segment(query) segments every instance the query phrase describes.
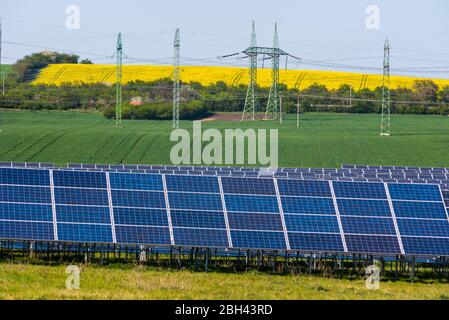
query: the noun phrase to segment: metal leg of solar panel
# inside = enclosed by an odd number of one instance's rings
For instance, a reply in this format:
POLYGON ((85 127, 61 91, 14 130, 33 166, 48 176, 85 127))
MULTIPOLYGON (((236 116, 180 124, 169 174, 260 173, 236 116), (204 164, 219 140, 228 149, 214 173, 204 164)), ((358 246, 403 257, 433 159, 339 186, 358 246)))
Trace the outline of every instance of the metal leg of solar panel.
POLYGON ((410 278, 413 282, 414 281, 416 273, 415 272, 416 262, 415 257, 412 257, 411 266, 411 273, 410 278))
POLYGON ((209 248, 206 249, 205 258, 205 270, 206 274, 208 272, 209 256, 209 248))

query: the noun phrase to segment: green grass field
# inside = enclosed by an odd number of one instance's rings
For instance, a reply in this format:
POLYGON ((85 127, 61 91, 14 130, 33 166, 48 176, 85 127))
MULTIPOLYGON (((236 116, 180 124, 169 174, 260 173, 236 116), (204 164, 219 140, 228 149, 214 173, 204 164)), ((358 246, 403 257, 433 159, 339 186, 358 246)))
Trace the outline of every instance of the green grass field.
POLYGON ((363 279, 354 280, 325 278, 317 276, 309 276, 273 275, 256 272, 236 274, 211 273, 170 270, 125 265, 104 267, 94 266, 86 266, 81 269, 80 290, 68 290, 65 285, 66 279, 65 266, 50 266, 2 263, 0 267, 0 299, 251 299, 384 299, 449 299, 449 284, 442 282, 381 282, 379 290, 367 290, 363 279))
MULTIPOLYGON (((296 167, 337 167, 344 163, 396 165, 449 166, 449 117, 437 116, 392 115, 392 137, 379 137, 379 115, 320 114, 314 113, 303 115, 300 129, 296 127, 294 116, 287 119, 281 127, 278 123, 265 121, 249 122, 213 121, 203 123, 203 128, 279 128, 279 166, 296 167)), ((1 111, 0 116, 0 161, 54 162, 58 164, 64 164, 68 162, 87 163, 170 164, 169 152, 174 143, 169 141, 169 135, 171 131, 171 121, 124 121, 124 127, 120 129, 114 128, 114 122, 106 119, 98 113, 60 112, 10 112, 1 111)), ((182 121, 180 126, 191 129, 191 122, 182 121)))
MULTIPOLYGON (((365 288, 363 280, 333 279, 314 276, 281 276, 255 272, 240 274, 192 272, 128 266, 124 265, 107 267, 87 266, 82 273, 80 290, 73 291, 65 289, 65 266, 28 265, 0 263, 0 299, 216 299, 449 299, 449 285, 441 282, 382 282, 380 291, 372 291, 365 288)), ((296 128, 294 117, 287 118, 283 126, 272 122, 236 122, 214 121, 203 123, 203 128, 279 128, 280 165, 292 167, 336 167, 343 163, 437 166, 449 166, 449 117, 427 116, 392 116, 393 137, 379 137, 379 115, 319 114, 306 114, 302 117, 301 128, 296 128)), ((169 164, 171 121, 124 121, 124 127, 120 129, 115 128, 114 121, 108 120, 98 113, 62 112, 1 111, 0 116, 0 161, 54 162, 61 165, 68 162, 83 163, 122 163, 169 164)), ((182 121, 180 126, 191 129, 191 122, 182 121)))
POLYGON ((13 65, 3 64, 2 67, 2 71, 6 72, 5 73, 5 75, 6 75, 11 72, 12 66, 13 65))

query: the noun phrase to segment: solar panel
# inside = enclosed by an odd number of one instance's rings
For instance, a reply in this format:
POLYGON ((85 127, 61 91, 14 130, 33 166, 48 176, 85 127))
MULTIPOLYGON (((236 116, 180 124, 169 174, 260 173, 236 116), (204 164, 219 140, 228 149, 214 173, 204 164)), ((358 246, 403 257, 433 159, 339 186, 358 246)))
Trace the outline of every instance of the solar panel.
POLYGON ((0 238, 23 240, 54 240, 53 219, 53 215, 49 172, 44 170, 25 170, 9 168, 0 168, 0 238))
POLYGON ((137 245, 206 247, 243 249, 288 250, 360 253, 364 254, 449 255, 449 220, 439 185, 296 180, 267 178, 172 175, 80 171, 74 170, 43 170, 10 167, 0 169, 0 238, 4 239, 131 244, 137 245))
POLYGON ((109 173, 107 177, 109 180, 110 196, 111 200, 109 205, 114 219, 114 226, 116 239, 116 243, 134 244, 153 243, 157 245, 170 245, 171 243, 169 223, 164 192, 162 175, 151 175, 120 173, 109 173))
POLYGON ((303 181, 279 180, 278 183, 281 202, 285 218, 286 227, 291 249, 311 251, 316 250, 324 250, 344 252, 345 248, 341 232, 339 220, 332 195, 331 183, 323 181, 303 181))
POLYGON ((261 249, 286 250, 287 247, 284 228, 275 185, 273 179, 255 178, 221 178, 222 187, 229 225, 232 242, 234 248, 250 249, 254 248, 261 249))
POLYGON ((379 183, 358 183, 334 182, 333 185, 340 214, 342 227, 348 250, 352 252, 365 252, 379 254, 401 254, 401 250, 394 219, 391 213, 391 209, 385 184, 379 183))
POLYGON ((109 199, 106 184, 106 177, 105 173, 88 172, 62 171, 54 170, 51 175, 53 188, 55 209, 55 218, 57 234, 56 239, 60 241, 81 242, 109 243, 113 242, 111 223, 109 215, 109 199))

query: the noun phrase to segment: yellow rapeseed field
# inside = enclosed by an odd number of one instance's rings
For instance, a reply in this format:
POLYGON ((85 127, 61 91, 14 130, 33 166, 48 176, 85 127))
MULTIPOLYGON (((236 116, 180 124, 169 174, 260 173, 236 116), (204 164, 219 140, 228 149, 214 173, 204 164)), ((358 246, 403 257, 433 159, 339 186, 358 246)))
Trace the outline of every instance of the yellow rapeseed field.
MULTIPOLYGON (((374 89, 382 84, 382 75, 372 74, 363 74, 347 72, 312 70, 280 70, 280 82, 291 88, 299 87, 303 89, 315 83, 323 84, 329 89, 337 89, 342 84, 351 84, 355 91, 364 88, 374 89)), ((49 66, 42 70, 34 82, 34 84, 60 85, 64 83, 100 83, 113 84, 115 80, 115 65, 56 64, 49 66)), ((193 81, 206 85, 222 81, 229 85, 248 84, 248 72, 247 68, 204 66, 182 66, 181 71, 181 80, 187 83, 193 81)), ((138 65, 125 65, 123 69, 123 84, 134 80, 151 81, 171 77, 173 69, 171 66, 138 65)), ((414 81, 420 78, 401 76, 391 76, 391 88, 403 87, 412 88, 414 81)), ((271 80, 271 69, 258 69, 257 83, 263 87, 269 87, 271 80)), ((438 86, 449 86, 449 79, 432 79, 438 86)))

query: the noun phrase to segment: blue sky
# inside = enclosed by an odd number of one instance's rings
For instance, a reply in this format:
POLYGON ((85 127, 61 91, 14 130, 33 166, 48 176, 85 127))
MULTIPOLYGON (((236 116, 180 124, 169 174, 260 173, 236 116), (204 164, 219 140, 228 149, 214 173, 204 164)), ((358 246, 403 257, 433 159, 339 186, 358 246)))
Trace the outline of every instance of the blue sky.
MULTIPOLYGON (((418 68, 406 74, 425 75, 449 79, 449 67, 449 20, 446 15, 449 10, 449 2, 445 0, 407 1, 354 0, 338 1, 325 0, 307 1, 241 1, 231 0, 221 1, 203 0, 181 1, 176 0, 168 1, 63 0, 39 0, 1 0, 0 5, 0 15, 3 27, 3 63, 11 63, 26 54, 50 48, 76 53, 97 63, 114 63, 115 34, 121 31, 124 35, 124 50, 126 56, 138 60, 126 59, 125 63, 170 64, 173 50, 172 46, 174 31, 178 26, 181 30, 181 52, 183 64, 246 65, 247 60, 234 58, 218 61, 217 56, 241 51, 249 45, 251 21, 255 19, 258 45, 267 47, 272 44, 274 21, 278 22, 280 45, 282 49, 298 57, 320 61, 324 64, 339 64, 377 68, 382 65, 383 43, 388 34, 392 48, 392 68, 418 68), (69 30, 65 27, 66 5, 78 5, 80 12, 80 30, 69 30), (366 9, 367 5, 377 5, 380 10, 380 30, 368 30, 364 24, 367 18, 366 9), (440 72, 429 73, 425 70, 436 70, 440 72)), ((298 62, 291 59, 287 67, 305 69, 328 68, 298 62)))

